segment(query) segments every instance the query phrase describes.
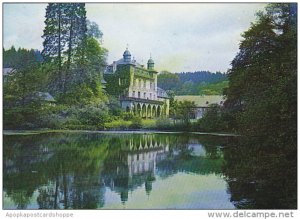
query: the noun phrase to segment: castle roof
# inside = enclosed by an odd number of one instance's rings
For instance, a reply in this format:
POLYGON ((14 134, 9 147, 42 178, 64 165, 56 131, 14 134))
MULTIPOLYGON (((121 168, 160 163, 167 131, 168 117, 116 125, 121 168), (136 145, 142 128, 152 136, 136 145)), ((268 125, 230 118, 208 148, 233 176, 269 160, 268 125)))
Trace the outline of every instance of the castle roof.
POLYGON ((184 95, 180 96, 175 96, 175 100, 179 101, 183 101, 186 100, 191 101, 195 103, 197 107, 207 107, 212 104, 224 105, 223 104, 225 100, 225 99, 223 95, 184 95))
POLYGON ((154 62, 152 58, 151 57, 148 61, 148 64, 154 64, 154 62))
POLYGON ((131 54, 129 50, 128 49, 127 47, 123 54, 123 56, 131 56, 131 54))

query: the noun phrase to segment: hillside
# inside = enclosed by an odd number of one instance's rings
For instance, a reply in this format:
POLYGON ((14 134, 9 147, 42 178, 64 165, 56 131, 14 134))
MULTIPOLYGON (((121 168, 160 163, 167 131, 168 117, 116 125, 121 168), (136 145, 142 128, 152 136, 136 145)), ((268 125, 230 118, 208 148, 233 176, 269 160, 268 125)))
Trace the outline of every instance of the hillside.
POLYGON ((229 83, 228 79, 217 83, 213 83, 202 86, 202 88, 200 85, 200 95, 222 95, 223 93, 223 89, 228 87, 229 83))
POLYGON ((219 95, 223 94, 223 88, 228 87, 227 75, 223 73, 218 72, 214 73, 207 71, 199 71, 193 73, 189 72, 185 73, 179 73, 161 72, 158 76, 158 86, 167 91, 174 92, 175 95, 219 95))

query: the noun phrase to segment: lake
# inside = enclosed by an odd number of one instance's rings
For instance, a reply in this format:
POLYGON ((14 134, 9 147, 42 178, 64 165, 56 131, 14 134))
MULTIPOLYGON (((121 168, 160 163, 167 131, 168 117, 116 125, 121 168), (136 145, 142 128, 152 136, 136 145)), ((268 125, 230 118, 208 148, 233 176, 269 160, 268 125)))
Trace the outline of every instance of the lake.
POLYGON ((3 142, 3 208, 8 209, 238 209, 290 209, 297 208, 297 176, 295 157, 286 158, 281 149, 270 149, 256 142, 234 137, 202 135, 182 133, 102 133, 73 132, 69 133, 54 133, 27 135, 4 135, 3 142))

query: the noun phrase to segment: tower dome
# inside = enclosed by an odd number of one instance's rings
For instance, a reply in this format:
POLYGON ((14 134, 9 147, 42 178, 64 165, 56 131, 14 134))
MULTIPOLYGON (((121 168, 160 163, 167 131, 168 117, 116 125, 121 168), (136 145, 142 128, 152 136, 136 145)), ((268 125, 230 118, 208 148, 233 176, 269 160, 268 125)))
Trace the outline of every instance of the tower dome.
POLYGON ((153 70, 154 68, 154 62, 151 56, 150 57, 150 58, 147 63, 147 67, 149 70, 153 70))
POLYGON ((154 62, 152 58, 150 58, 147 63, 148 64, 154 64, 154 62))
POLYGON ((123 58, 125 62, 130 62, 131 60, 131 54, 129 50, 128 49, 127 47, 123 54, 123 58))

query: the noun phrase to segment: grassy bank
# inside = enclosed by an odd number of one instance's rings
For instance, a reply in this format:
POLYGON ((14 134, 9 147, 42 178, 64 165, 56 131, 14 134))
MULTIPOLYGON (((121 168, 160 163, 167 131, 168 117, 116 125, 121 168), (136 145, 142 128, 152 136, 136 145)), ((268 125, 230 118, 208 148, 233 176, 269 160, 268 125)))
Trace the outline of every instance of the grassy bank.
POLYGON ((158 120, 152 119, 147 119, 145 120, 135 121, 117 120, 107 123, 105 123, 104 128, 105 126, 104 130, 126 130, 145 129, 155 129, 156 127, 156 121, 158 120))
POLYGON ((138 119, 129 120, 114 120, 110 122, 104 123, 104 126, 98 127, 99 126, 76 125, 69 126, 58 129, 49 128, 28 130, 27 129, 19 130, 4 130, 4 135, 27 135, 48 133, 70 132, 78 132, 78 131, 82 132, 87 131, 87 132, 118 131, 159 131, 182 132, 189 132, 197 134, 223 134, 228 135, 228 134, 232 135, 233 134, 221 131, 215 131, 199 130, 198 124, 196 122, 192 122, 188 124, 186 124, 179 120, 175 121, 167 118, 153 119, 138 119))

